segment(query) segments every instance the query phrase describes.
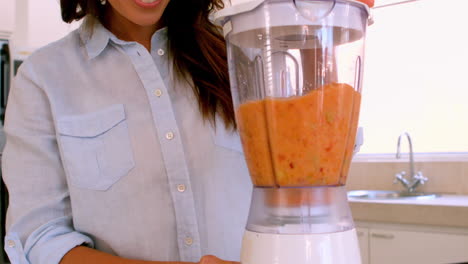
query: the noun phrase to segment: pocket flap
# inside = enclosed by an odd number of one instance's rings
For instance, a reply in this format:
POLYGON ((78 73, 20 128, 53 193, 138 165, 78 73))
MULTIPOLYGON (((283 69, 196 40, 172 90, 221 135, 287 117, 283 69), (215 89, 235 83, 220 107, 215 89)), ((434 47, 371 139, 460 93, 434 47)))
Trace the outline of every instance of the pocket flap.
POLYGON ((60 118, 57 123, 57 128, 59 134, 67 136, 82 137, 95 137, 106 132, 121 122, 126 119, 124 106, 121 104, 117 105, 114 105, 99 111, 86 114, 82 115, 68 116, 60 118))

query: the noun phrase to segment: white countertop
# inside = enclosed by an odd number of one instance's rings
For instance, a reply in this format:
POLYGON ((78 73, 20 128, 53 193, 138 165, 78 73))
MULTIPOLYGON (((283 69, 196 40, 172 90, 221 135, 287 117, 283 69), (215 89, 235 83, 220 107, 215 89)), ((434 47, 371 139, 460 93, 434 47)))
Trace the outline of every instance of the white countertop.
POLYGON ((363 203, 384 204, 388 204, 413 205, 436 206, 443 206, 468 207, 468 195, 441 195, 440 197, 434 198, 421 198, 417 199, 411 198, 387 199, 366 199, 352 198, 348 198, 348 201, 354 203, 363 203))
POLYGON ((390 223, 425 225, 455 227, 468 228, 468 195, 444 195, 433 199, 363 199, 349 198, 350 206, 353 216, 356 221, 364 221, 390 223))

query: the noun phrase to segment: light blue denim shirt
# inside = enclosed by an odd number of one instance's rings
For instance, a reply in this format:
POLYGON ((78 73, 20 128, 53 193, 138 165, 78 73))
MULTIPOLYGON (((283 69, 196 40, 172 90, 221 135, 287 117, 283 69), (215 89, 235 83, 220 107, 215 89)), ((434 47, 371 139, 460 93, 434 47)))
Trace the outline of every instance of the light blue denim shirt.
POLYGON ((10 193, 5 247, 12 263, 51 264, 58 263, 66 252, 77 245, 86 244, 99 250, 128 258, 163 261, 198 261, 202 255, 212 254, 228 260, 239 260, 241 240, 247 216, 251 192, 251 184, 237 133, 227 131, 219 118, 215 125, 202 119, 195 97, 188 83, 174 78, 172 63, 168 57, 166 29, 160 30, 153 35, 151 53, 138 43, 119 40, 98 23, 90 35, 82 27, 63 39, 37 51, 22 65, 12 87, 8 104, 5 127, 7 142, 3 157, 3 175, 10 193))

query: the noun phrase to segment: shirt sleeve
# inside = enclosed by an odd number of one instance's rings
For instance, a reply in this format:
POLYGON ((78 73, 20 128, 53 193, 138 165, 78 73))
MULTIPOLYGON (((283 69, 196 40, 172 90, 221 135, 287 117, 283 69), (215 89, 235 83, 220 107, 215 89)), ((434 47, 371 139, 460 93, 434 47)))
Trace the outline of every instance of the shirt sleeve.
POLYGON ((7 140, 2 159, 2 169, 4 180, 9 192, 9 204, 6 222, 7 233, 5 239, 5 249, 12 264, 54 264, 59 263, 62 257, 70 250, 77 245, 86 244, 92 247, 93 243, 89 237, 74 230, 72 220, 72 213, 68 188, 65 173, 60 157, 51 107, 47 94, 41 86, 40 76, 36 74, 32 63, 25 61, 19 71, 13 83, 9 96, 5 124, 5 131, 7 140))

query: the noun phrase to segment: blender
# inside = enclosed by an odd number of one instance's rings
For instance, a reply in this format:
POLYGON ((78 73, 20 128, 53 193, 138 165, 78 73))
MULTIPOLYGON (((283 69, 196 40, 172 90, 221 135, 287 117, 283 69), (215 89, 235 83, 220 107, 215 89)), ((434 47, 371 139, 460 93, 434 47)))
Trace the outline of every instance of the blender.
POLYGON ((249 215, 242 246, 241 264, 348 264, 361 263, 358 241, 344 186, 353 154, 360 107, 365 33, 370 19, 369 6, 359 1, 343 0, 244 0, 239 4, 229 6, 215 14, 215 19, 222 25, 227 44, 228 62, 232 93, 237 123, 245 157, 254 187, 249 215))

